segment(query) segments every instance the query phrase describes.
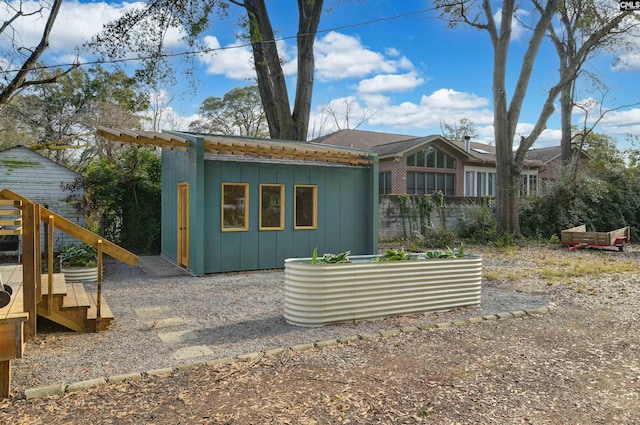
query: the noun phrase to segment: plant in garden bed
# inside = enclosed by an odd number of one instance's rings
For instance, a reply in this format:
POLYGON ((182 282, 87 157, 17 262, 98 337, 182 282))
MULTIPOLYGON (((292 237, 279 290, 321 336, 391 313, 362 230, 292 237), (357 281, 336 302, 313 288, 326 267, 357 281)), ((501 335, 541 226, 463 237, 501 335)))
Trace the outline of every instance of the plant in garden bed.
POLYGON ((328 264, 335 263, 347 263, 351 262, 349 258, 350 251, 343 252, 338 254, 325 253, 322 257, 318 258, 317 247, 313 251, 311 264, 315 264, 322 263, 328 264))
POLYGON ((404 251, 403 247, 401 250, 395 249, 387 249, 384 254, 375 258, 374 261, 378 262, 391 261, 396 261, 416 259, 416 256, 412 256, 404 251))
POLYGON ((65 248, 58 256, 62 267, 79 268, 88 268, 97 267, 97 249, 91 246, 84 244, 80 244, 78 245, 71 245, 65 248))

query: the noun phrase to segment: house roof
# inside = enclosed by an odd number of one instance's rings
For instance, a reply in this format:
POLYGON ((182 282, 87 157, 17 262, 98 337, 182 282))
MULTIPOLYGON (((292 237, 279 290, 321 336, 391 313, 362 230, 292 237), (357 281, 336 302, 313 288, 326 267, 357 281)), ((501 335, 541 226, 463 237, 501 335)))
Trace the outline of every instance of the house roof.
POLYGON ((162 133, 133 130, 112 129, 101 127, 96 132, 101 136, 113 141, 136 143, 157 146, 167 149, 175 149, 187 151, 191 144, 189 137, 198 137, 204 139, 204 148, 206 152, 215 155, 226 155, 259 158, 293 160, 309 162, 320 162, 359 165, 365 165, 375 161, 375 152, 351 149, 317 143, 253 138, 232 136, 179 132, 166 132, 162 133))
MULTIPOLYGON (((370 149, 378 154, 380 160, 404 155, 410 151, 437 140, 448 145, 469 163, 475 163, 481 165, 489 164, 496 165, 496 153, 495 146, 477 142, 470 142, 468 152, 465 141, 451 141, 442 135, 433 135, 420 137, 396 134, 356 130, 341 130, 314 140, 327 144, 342 146, 350 146, 370 149)), ((538 167, 543 163, 536 158, 528 156, 525 162, 525 167, 538 167)))
POLYGON ((539 161, 543 163, 547 163, 556 159, 561 156, 561 146, 553 146, 551 147, 542 148, 536 149, 530 149, 527 154, 527 159, 539 161))
POLYGON ((375 146, 416 138, 416 136, 368 131, 347 129, 338 131, 315 139, 311 142, 321 143, 325 144, 350 148, 366 149, 370 150, 375 146))
MULTIPOLYGON (((80 176, 81 174, 40 154, 32 150, 27 147, 21 145, 17 145, 1 150, 0 151, 0 157, 3 157, 7 155, 12 153, 32 157, 37 161, 48 166, 61 170, 61 172, 66 173, 72 176, 80 176)), ((12 166, 11 162, 0 164, 11 168, 12 166)), ((32 167, 35 164, 31 164, 32 167)))
MULTIPOLYGON (((447 145, 454 150, 461 156, 465 157, 469 160, 479 159, 478 158, 475 154, 466 152, 464 148, 464 144, 449 141, 446 137, 439 135, 432 135, 420 137, 396 134, 356 130, 341 130, 336 132, 322 137, 316 140, 328 144, 343 146, 365 147, 377 153, 380 159, 393 158, 407 154, 407 153, 420 147, 438 141, 447 145)), ((494 156, 490 157, 495 163, 495 151, 494 156)), ((483 162, 487 159, 479 158, 483 162)), ((477 145, 484 146, 483 144, 477 143, 477 145)))
MULTIPOLYGON (((469 142, 469 149, 468 153, 472 160, 483 163, 496 163, 496 153, 495 146, 484 143, 474 142, 469 142)), ((453 141, 452 143, 461 149, 466 151, 466 141, 453 141)))
POLYGON ((468 153, 454 144, 444 137, 437 135, 430 135, 430 136, 410 138, 411 139, 374 146, 372 150, 378 154, 380 159, 391 157, 402 156, 406 155, 410 151, 414 150, 423 146, 437 141, 449 145, 461 155, 469 157, 468 153))
MULTIPOLYGON (((548 147, 529 150, 527 154, 527 159, 538 161, 546 164, 557 159, 561 158, 562 151, 561 150, 561 146, 551 146, 553 147, 548 147)), ((591 158, 587 151, 581 150, 581 156, 587 158, 591 158)), ((575 151, 579 148, 574 144, 572 146, 572 150, 575 154, 575 151)))

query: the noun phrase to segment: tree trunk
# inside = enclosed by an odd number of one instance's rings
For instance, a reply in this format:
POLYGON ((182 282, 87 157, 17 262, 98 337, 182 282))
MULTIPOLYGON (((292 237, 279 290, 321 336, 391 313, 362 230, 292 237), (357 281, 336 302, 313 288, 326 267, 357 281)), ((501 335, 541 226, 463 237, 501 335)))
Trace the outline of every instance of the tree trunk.
POLYGON ((299 18, 297 41, 298 47, 298 69, 294 107, 291 111, 285 77, 275 41, 274 34, 264 0, 244 0, 250 25, 250 34, 259 89, 269 128, 271 138, 280 139, 306 141, 309 122, 314 76, 314 59, 313 46, 322 11, 323 0, 298 0, 299 18))
POLYGON ((572 92, 573 84, 567 84, 562 89, 560 95, 561 128, 561 157, 562 165, 565 166, 571 163, 572 150, 571 147, 572 136, 571 125, 571 117, 573 106, 573 96, 572 92))

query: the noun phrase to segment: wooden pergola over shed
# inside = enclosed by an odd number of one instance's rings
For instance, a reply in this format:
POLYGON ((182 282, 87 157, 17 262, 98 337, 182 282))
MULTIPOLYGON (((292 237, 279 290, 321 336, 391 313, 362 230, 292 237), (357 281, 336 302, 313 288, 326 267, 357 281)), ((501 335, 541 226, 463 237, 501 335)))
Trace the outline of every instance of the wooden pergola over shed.
MULTIPOLYGON (((215 155, 222 155, 243 156, 255 158, 290 160, 313 162, 320 162, 355 165, 366 165, 372 162, 371 157, 372 153, 367 151, 353 150, 315 143, 288 141, 275 141, 267 139, 257 139, 235 136, 199 135, 204 140, 204 152, 215 155)), ((191 144, 189 139, 173 135, 169 133, 161 133, 131 130, 112 129, 101 127, 97 129, 98 135, 115 142, 124 142, 187 152, 191 144)))

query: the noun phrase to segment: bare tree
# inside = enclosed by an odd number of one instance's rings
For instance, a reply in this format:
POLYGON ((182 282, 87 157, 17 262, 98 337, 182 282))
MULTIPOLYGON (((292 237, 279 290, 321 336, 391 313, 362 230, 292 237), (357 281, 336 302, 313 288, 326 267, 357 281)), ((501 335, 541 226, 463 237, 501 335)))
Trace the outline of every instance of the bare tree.
POLYGON ((571 146, 573 152, 570 163, 571 167, 571 179, 575 180, 577 176, 580 162, 580 155, 583 151, 586 145, 594 133, 597 126, 605 117, 609 113, 630 107, 639 105, 640 101, 630 104, 626 104, 611 108, 606 108, 604 104, 610 89, 602 83, 599 87, 600 95, 599 99, 591 98, 578 102, 573 103, 574 107, 582 111, 582 121, 580 126, 572 126, 571 146))
POLYGON ((441 8, 442 16, 449 20, 451 27, 462 23, 487 32, 493 46, 493 71, 492 84, 494 115, 494 131, 496 147, 497 197, 496 213, 500 228, 504 232, 520 235, 518 211, 520 176, 526 153, 544 129, 548 118, 553 111, 553 103, 561 87, 570 80, 565 78, 550 90, 546 101, 537 123, 532 132, 526 137, 522 137, 515 157, 513 153, 515 132, 529 84, 534 63, 546 32, 557 8, 558 0, 549 0, 536 18, 518 73, 517 81, 510 101, 507 96, 506 78, 507 74, 507 59, 511 44, 513 23, 517 4, 515 0, 503 0, 500 21, 496 22, 494 9, 490 0, 483 0, 479 9, 473 0, 463 0, 452 5, 445 0, 438 0, 436 4, 441 8))
MULTIPOLYGON (((355 130, 365 123, 376 114, 376 112, 363 109, 356 108, 355 103, 355 98, 350 96, 337 99, 335 99, 319 106, 320 114, 319 120, 320 124, 320 132, 327 128, 331 128, 335 130, 351 129, 355 130)), ((322 135, 317 133, 316 137, 322 135)))
POLYGON ((39 1, 40 6, 37 10, 30 12, 24 11, 25 2, 21 1, 15 2, 3 2, 5 8, 10 16, 0 27, 0 34, 12 40, 12 45, 3 55, 4 60, 0 62, 0 72, 4 77, 4 81, 0 85, 0 110, 6 106, 15 94, 27 87, 58 82, 62 77, 77 67, 77 63, 65 70, 59 70, 42 79, 30 79, 29 74, 36 66, 42 55, 49 46, 49 36, 59 12, 63 0, 55 0, 51 3, 44 1, 39 1), (42 30, 42 36, 36 46, 25 45, 20 42, 20 35, 17 28, 20 21, 38 15, 48 17, 42 30))
MULTIPOLYGON (((623 46, 623 38, 637 29, 640 23, 640 18, 631 11, 621 12, 612 7, 612 3, 592 0, 560 0, 556 14, 560 25, 550 25, 548 33, 549 37, 552 41, 560 61, 560 75, 566 74, 579 73, 586 61, 602 50, 618 49, 623 46)), ((562 136, 561 140, 562 162, 567 165, 571 162, 572 150, 571 146, 572 134, 571 130, 572 126, 571 118, 575 100, 577 77, 569 83, 563 86, 559 98, 560 104, 562 136)), ((542 7, 538 0, 532 0, 535 7, 540 11, 542 7)))
POLYGON ((546 123, 555 110, 554 103, 560 93, 578 77, 580 69, 600 40, 611 31, 612 26, 594 25, 593 31, 587 34, 573 55, 561 67, 556 83, 548 89, 546 98, 533 129, 527 136, 521 136, 517 150, 513 153, 515 133, 527 92, 534 64, 544 37, 551 29, 551 25, 560 5, 560 0, 548 0, 544 2, 537 0, 531 2, 535 14, 531 14, 530 36, 517 75, 517 80, 510 101, 507 97, 506 77, 507 73, 507 57, 510 49, 514 19, 518 3, 514 0, 504 0, 499 15, 500 21, 496 22, 494 9, 490 0, 482 0, 480 7, 472 0, 465 0, 452 4, 442 0, 437 0, 443 16, 454 26, 462 23, 487 32, 491 40, 494 52, 492 85, 494 114, 494 130, 496 146, 497 168, 497 200, 496 213, 500 228, 504 232, 520 235, 518 212, 520 175, 526 154, 546 127, 546 123))
POLYGON ((440 123, 442 133, 447 139, 454 141, 461 141, 468 137, 472 139, 477 138, 478 134, 475 128, 475 123, 471 120, 463 116, 458 123, 447 123, 445 120, 440 123))

